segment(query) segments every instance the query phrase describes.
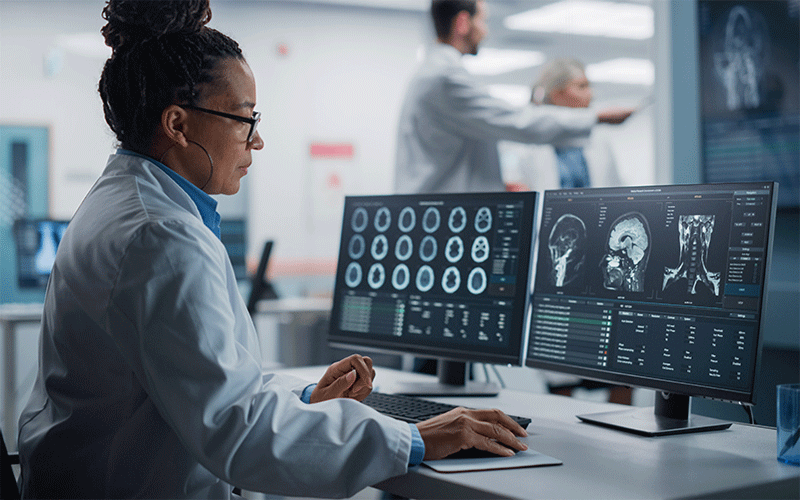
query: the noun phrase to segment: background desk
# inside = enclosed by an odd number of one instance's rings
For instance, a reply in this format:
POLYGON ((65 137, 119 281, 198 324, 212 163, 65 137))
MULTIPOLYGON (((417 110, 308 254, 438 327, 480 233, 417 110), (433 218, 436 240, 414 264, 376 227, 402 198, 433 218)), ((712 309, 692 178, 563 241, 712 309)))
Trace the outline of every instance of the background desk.
POLYGON ((29 304, 0 304, 0 324, 2 324, 2 330, 4 349, 3 372, 3 395, 2 400, 3 408, 2 415, 3 435, 9 450, 16 450, 17 429, 16 414, 16 334, 17 326, 21 324, 35 324, 41 321, 43 305, 38 303, 29 304))
MULTIPOLYGON (((408 498, 551 498, 570 499, 597 498, 601 499, 752 498, 800 498, 800 469, 776 461, 776 429, 734 423, 729 430, 651 438, 629 434, 580 422, 574 415, 628 408, 620 405, 582 401, 555 395, 503 390, 497 398, 438 398, 434 400, 474 407, 497 407, 509 413, 533 418, 525 441, 529 448, 563 460, 562 466, 481 472, 439 474, 424 466, 413 467, 408 474, 379 483, 377 488, 408 498)), ((387 392, 395 380, 420 380, 423 375, 397 371, 378 367, 375 388, 387 392)), ((324 366, 281 370, 313 382, 323 374, 324 366)))

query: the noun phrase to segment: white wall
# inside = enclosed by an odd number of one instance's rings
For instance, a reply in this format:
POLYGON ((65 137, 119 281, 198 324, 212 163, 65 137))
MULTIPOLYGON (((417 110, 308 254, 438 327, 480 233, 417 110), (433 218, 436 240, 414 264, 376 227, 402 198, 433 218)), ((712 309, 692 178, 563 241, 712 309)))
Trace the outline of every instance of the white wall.
MULTIPOLYGON (((254 153, 254 163, 239 195, 221 200, 220 213, 241 216, 249 210, 249 255, 254 258, 267 237, 277 240, 275 255, 278 259, 324 258, 334 260, 338 247, 341 197, 345 194, 390 192, 392 183, 396 121, 405 86, 416 63, 417 48, 429 39, 427 13, 420 11, 343 7, 285 2, 246 2, 212 1, 213 18, 210 25, 238 40, 256 76, 264 151, 254 153), (353 144, 354 152, 352 159, 311 159, 308 149, 313 142, 353 144), (333 172, 341 178, 341 188, 327 188, 325 182, 333 172), (286 48, 285 56, 279 53, 279 44, 286 48)), ((69 219, 115 149, 114 138, 104 121, 97 85, 103 63, 111 52, 102 46, 103 0, 59 1, 29 0, 1 0, 0 5, 0 122, 8 124, 42 125, 50 127, 50 216, 69 219), (79 53, 65 46, 64 36, 82 33, 95 38, 92 55, 79 53)))

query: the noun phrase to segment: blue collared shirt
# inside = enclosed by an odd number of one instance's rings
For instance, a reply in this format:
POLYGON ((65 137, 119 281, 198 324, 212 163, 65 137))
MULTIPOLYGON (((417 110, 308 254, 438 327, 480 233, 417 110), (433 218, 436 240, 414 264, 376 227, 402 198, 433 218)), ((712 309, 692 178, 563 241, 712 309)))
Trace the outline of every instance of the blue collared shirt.
POLYGON ((590 181, 587 164, 583 153, 583 149, 578 147, 570 148, 555 148, 559 169, 561 184, 561 188, 577 188, 590 186, 590 181))
MULTIPOLYGON (((425 450, 424 442, 418 429, 415 424, 409 424, 412 435, 412 441, 411 450, 409 458, 409 465, 413 466, 418 465, 423 461, 425 450)), ((302 401, 310 405, 310 400, 311 394, 316 386, 316 384, 309 384, 304 390, 301 396, 302 401)))
POLYGON ((123 154, 136 156, 144 158, 158 166, 180 186, 189 196, 194 202, 197 207, 203 222, 219 239, 220 236, 220 215, 216 210, 218 202, 209 195, 170 168, 155 159, 146 156, 129 150, 122 149, 118 149, 116 154, 123 154))

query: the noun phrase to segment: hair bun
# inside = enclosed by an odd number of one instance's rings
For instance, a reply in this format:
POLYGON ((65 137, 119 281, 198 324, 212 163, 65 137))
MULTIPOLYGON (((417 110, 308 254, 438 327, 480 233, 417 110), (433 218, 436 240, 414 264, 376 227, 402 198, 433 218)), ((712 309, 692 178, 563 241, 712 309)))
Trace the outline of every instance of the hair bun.
POLYGON ((211 20, 210 0, 109 0, 103 10, 103 17, 108 23, 101 29, 106 44, 115 51, 125 45, 139 43, 165 35, 177 33, 196 33, 211 20))

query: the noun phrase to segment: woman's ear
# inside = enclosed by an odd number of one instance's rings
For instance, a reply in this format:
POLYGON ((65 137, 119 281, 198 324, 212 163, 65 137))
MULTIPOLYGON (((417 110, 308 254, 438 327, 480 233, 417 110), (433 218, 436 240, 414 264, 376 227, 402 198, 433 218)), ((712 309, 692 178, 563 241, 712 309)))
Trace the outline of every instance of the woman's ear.
POLYGON ((185 135, 185 131, 187 126, 188 113, 181 107, 173 104, 164 109, 161 116, 161 127, 164 134, 171 142, 178 144, 184 147, 188 147, 188 141, 185 135))

